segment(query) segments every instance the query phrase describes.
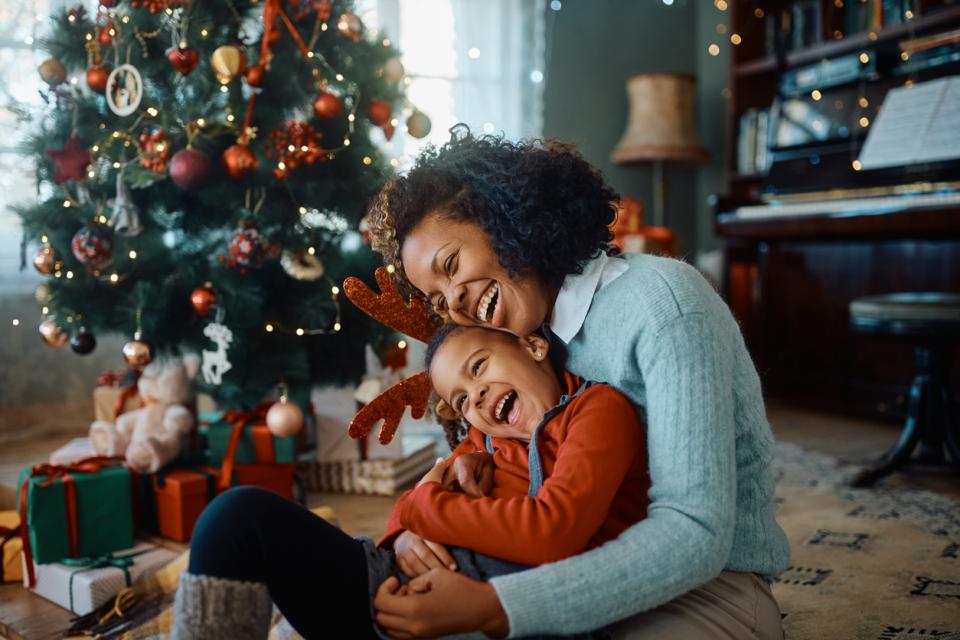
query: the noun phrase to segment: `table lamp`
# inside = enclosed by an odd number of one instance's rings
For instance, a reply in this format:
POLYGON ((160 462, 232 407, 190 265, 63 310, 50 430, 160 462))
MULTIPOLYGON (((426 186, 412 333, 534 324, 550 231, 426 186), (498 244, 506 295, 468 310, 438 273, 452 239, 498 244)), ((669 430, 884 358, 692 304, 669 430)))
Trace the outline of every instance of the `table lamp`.
POLYGON ((664 163, 698 165, 708 160, 709 156, 700 139, 696 125, 695 108, 696 84, 695 77, 687 74, 648 73, 633 76, 625 82, 629 101, 629 112, 626 130, 611 154, 611 160, 617 164, 653 163, 653 222, 656 227, 664 227, 664 163))

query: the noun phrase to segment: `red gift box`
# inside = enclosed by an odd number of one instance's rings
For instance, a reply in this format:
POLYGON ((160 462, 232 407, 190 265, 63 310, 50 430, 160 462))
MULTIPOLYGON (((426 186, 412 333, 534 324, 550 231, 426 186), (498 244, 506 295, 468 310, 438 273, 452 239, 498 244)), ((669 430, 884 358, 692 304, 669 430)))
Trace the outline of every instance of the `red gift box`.
POLYGON ((219 474, 217 469, 210 467, 195 467, 193 468, 177 468, 156 474, 153 478, 154 492, 156 497, 157 521, 160 536, 181 542, 188 542, 196 522, 204 508, 215 495, 219 474))
POLYGON ((232 486, 240 486, 245 485, 262 487, 289 499, 294 500, 294 486, 295 464, 278 464, 256 463, 258 464, 237 465, 233 467, 232 486))

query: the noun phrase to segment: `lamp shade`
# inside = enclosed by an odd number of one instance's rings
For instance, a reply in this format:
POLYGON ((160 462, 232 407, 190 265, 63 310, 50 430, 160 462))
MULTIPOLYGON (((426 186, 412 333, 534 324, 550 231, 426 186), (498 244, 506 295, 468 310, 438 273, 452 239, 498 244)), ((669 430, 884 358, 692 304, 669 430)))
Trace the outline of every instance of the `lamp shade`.
POLYGON ((611 154, 612 161, 619 164, 654 161, 662 161, 684 163, 702 163, 708 159, 708 154, 700 139, 696 125, 695 108, 696 83, 693 75, 652 73, 636 75, 625 81, 629 102, 629 112, 626 130, 611 154))

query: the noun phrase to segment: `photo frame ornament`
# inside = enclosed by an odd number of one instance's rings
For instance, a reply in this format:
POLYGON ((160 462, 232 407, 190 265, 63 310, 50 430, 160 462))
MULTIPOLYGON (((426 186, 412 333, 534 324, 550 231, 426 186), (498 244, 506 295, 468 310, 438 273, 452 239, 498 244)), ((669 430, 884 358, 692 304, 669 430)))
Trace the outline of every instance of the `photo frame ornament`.
POLYGON ((131 115, 139 108, 144 92, 143 81, 138 69, 131 64, 127 63, 118 66, 108 76, 106 88, 106 98, 108 106, 113 113, 121 117, 131 115))

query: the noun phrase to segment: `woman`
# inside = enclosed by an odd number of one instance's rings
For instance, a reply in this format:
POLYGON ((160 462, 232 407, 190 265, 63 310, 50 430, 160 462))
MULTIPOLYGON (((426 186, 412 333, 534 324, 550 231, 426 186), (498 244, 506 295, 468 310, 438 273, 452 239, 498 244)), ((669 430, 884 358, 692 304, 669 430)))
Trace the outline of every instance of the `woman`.
MULTIPOLYGON (((780 614, 767 581, 788 565, 788 542, 773 517, 773 482, 769 470, 773 440, 766 418, 758 376, 730 311, 699 273, 682 262, 649 256, 614 256, 609 242, 616 195, 572 148, 557 144, 512 143, 455 128, 447 146, 425 152, 411 171, 384 188, 370 218, 375 247, 439 313, 460 324, 493 326, 523 336, 542 326, 557 350, 567 350, 566 367, 577 375, 614 384, 646 412, 651 479, 649 517, 602 547, 557 563, 479 583, 444 569, 442 547, 407 532, 397 539, 396 552, 419 557, 422 574, 402 596, 393 580, 383 584, 376 600, 377 620, 395 637, 424 637, 481 629, 492 635, 567 634, 595 629, 635 616, 616 627, 637 637, 781 638, 780 614)), ((489 461, 460 472, 481 480, 489 461)))

